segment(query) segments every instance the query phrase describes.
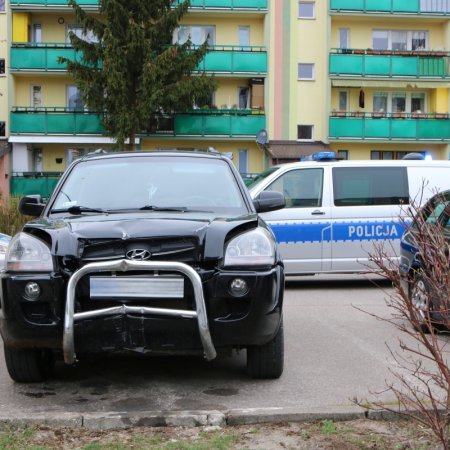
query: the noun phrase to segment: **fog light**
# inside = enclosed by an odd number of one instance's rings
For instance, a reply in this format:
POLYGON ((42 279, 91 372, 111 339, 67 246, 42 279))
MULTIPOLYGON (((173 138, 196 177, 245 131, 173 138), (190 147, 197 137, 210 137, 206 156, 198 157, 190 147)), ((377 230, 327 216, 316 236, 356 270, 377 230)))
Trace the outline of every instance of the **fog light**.
POLYGON ((248 286, 246 282, 246 281, 241 278, 236 278, 231 281, 230 286, 230 292, 233 296, 240 297, 245 296, 248 292, 248 286))
POLYGON ((24 291, 25 293, 25 297, 30 300, 35 300, 40 296, 41 292, 40 286, 35 282, 28 282, 25 287, 24 291))

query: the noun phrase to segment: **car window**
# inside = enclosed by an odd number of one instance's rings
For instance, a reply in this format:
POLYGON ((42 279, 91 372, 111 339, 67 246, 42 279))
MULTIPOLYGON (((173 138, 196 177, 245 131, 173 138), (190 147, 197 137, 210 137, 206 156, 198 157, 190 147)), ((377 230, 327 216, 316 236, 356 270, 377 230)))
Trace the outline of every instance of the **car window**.
POLYGON ((335 206, 356 206, 379 205, 396 205, 409 203, 409 194, 408 187, 407 172, 405 167, 341 167, 339 168, 333 168, 333 180, 334 202, 335 206))
POLYGON ((270 184, 265 190, 281 192, 285 197, 287 208, 300 207, 318 207, 322 206, 323 178, 323 169, 319 168, 307 168, 301 169, 291 170, 283 174, 270 184))
POLYGON ((222 159, 182 157, 173 158, 167 156, 163 157, 150 157, 116 158, 83 161, 77 164, 61 187, 51 210, 66 209, 72 206, 79 206, 112 210, 118 209, 141 208, 147 206, 154 206, 159 208, 180 207, 237 214, 247 212, 244 200, 231 170, 227 163, 222 159))

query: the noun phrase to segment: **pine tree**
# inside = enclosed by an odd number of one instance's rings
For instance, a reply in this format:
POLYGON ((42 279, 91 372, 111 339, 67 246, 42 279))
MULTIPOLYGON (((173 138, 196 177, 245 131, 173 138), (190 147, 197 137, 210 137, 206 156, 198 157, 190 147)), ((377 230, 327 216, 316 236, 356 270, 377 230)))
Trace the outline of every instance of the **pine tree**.
POLYGON ((193 46, 190 40, 182 44, 172 44, 173 34, 190 5, 190 0, 181 1, 177 0, 99 0, 100 15, 95 16, 85 11, 73 0, 68 2, 74 9, 77 21, 83 28, 84 35, 91 35, 95 38, 88 40, 71 33, 70 40, 79 57, 74 61, 60 57, 60 62, 67 64, 68 72, 72 75, 86 105, 90 111, 103 113, 105 134, 116 140, 119 148, 123 148, 125 140, 129 138, 130 148, 134 150, 136 133, 156 130, 158 119, 162 113, 168 114, 189 110, 195 105, 205 104, 217 86, 214 78, 196 70, 208 50, 206 42, 200 47, 193 46))

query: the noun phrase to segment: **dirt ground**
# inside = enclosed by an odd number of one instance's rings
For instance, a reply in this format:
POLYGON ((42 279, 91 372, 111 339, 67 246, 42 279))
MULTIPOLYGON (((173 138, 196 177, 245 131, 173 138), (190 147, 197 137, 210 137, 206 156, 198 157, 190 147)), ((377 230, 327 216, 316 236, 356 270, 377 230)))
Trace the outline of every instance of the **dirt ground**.
POLYGON ((359 450, 364 449, 391 450, 435 450, 441 448, 428 431, 417 424, 405 421, 392 421, 355 420, 344 422, 325 421, 314 423, 288 423, 264 425, 215 427, 181 428, 132 428, 123 430, 95 431, 80 429, 38 427, 18 430, 9 429, 0 432, 0 448, 5 450, 46 449, 123 450, 127 449, 212 450, 243 449, 260 450, 292 449, 299 450, 305 449, 310 450, 359 450))

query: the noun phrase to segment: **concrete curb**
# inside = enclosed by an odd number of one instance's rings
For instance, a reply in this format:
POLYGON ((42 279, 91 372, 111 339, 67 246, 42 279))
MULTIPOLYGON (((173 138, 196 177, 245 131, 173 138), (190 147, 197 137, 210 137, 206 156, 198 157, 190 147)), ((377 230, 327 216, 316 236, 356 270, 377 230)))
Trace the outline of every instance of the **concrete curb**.
POLYGON ((386 420, 395 420, 398 415, 381 411, 367 411, 361 408, 348 406, 330 408, 326 411, 321 410, 303 410, 294 407, 286 408, 259 408, 233 409, 225 412, 219 411, 146 411, 133 413, 123 412, 64 413, 53 413, 55 412, 32 414, 27 413, 11 414, 0 414, 0 428, 42 425, 54 427, 83 428, 93 430, 101 430, 120 429, 136 427, 158 427, 167 426, 180 427, 225 426, 288 422, 311 422, 325 420, 341 421, 361 419, 386 420))

